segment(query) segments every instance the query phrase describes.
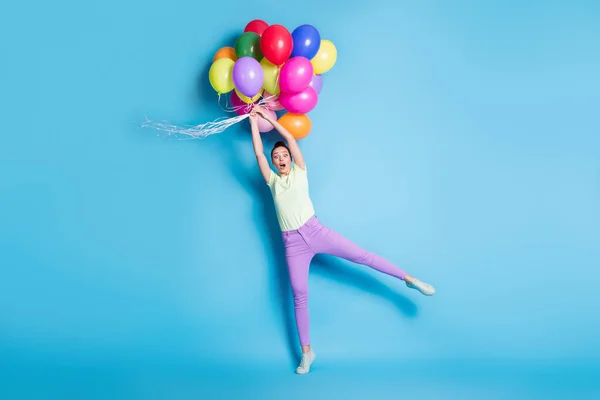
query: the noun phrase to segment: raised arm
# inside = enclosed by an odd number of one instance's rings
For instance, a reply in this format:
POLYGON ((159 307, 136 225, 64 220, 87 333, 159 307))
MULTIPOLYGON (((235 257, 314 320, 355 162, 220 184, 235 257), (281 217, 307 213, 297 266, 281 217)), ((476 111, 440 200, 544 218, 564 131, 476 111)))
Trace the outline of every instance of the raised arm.
POLYGON ((264 154, 264 150, 261 136, 258 128, 258 124, 256 111, 252 110, 250 115, 250 119, 252 136, 252 140, 255 153, 260 170, 264 178, 267 183, 269 182, 272 171, 270 167, 269 162, 264 154))
POLYGON ((301 151, 299 147, 295 138, 290 134, 288 130, 284 127, 275 119, 271 118, 263 111, 261 107, 255 107, 256 112, 263 118, 273 125, 275 128, 283 137, 286 140, 292 156, 297 166, 302 169, 305 169, 305 162, 301 151))

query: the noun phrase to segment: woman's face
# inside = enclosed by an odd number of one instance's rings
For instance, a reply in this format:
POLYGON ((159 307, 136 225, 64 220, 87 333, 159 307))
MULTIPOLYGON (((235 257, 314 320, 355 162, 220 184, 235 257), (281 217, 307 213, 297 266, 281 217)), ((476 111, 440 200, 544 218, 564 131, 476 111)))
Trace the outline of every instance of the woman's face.
POLYGON ((272 157, 272 163, 277 169, 281 175, 287 175, 290 170, 291 159, 290 155, 288 151, 285 147, 279 147, 274 150, 272 157))

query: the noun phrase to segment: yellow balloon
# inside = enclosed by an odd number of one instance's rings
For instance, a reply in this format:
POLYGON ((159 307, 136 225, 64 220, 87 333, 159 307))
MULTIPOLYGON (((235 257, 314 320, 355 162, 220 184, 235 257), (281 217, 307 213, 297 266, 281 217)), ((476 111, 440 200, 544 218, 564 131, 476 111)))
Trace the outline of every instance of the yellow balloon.
POLYGON ((209 79, 212 86, 215 91, 220 94, 227 93, 234 89, 234 85, 232 75, 232 70, 235 63, 232 59, 223 57, 213 62, 209 71, 209 79))
POLYGON ((336 62, 337 58, 337 50, 335 46, 331 41, 327 40, 321 40, 320 47, 317 54, 311 60, 314 70, 314 74, 322 74, 329 71, 333 67, 336 62))
POLYGON ((252 98, 246 96, 241 93, 240 93, 236 88, 235 91, 237 95, 240 99, 241 100, 247 104, 251 104, 259 100, 259 99, 262 94, 263 90, 260 90, 259 93, 252 98))
POLYGON ((268 92, 275 95, 279 94, 280 90, 278 80, 280 69, 275 65, 269 61, 265 58, 263 58, 260 63, 262 67, 264 74, 264 79, 263 88, 268 92))

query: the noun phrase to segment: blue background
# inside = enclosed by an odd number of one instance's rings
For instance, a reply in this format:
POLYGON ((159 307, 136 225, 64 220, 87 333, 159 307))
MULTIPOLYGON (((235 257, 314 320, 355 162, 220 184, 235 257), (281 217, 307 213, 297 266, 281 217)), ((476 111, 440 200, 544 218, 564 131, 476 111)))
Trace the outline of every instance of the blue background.
MULTIPOLYGON (((593 1, 398 1, 346 1, 342 8, 325 1, 126 1, 52 1, 5 5, 0 16, 0 93, 2 117, 0 159, 0 398, 339 398, 350 395, 366 398, 503 398, 597 394, 600 359, 600 271, 600 5, 593 1), (313 345, 319 357, 309 377, 295 376, 298 348, 281 242, 271 200, 257 168, 246 121, 222 134, 197 141, 163 140, 156 131, 139 128, 145 117, 180 124, 200 124, 224 115, 208 82, 208 69, 216 49, 233 44, 247 22, 256 17, 294 29, 305 22, 315 25, 338 49, 337 65, 326 75, 318 106, 310 114, 314 131, 300 143, 310 169, 311 193, 321 221, 363 246, 386 257, 438 288, 435 297, 424 297, 395 280, 363 267, 323 256, 314 260, 309 280, 313 345)), ((278 136, 266 134, 267 150, 278 136)))

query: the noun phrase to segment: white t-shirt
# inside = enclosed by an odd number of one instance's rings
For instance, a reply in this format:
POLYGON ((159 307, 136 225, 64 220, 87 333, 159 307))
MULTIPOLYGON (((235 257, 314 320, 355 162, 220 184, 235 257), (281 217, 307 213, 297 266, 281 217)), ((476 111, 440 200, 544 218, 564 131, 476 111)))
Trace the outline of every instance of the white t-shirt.
POLYGON ((296 230, 306 223, 315 213, 313 205, 309 195, 309 189, 306 169, 302 169, 294 163, 288 175, 283 177, 273 171, 271 173, 268 185, 270 187, 276 210, 278 220, 282 231, 296 230))

